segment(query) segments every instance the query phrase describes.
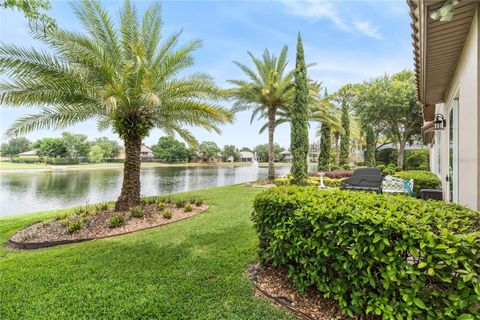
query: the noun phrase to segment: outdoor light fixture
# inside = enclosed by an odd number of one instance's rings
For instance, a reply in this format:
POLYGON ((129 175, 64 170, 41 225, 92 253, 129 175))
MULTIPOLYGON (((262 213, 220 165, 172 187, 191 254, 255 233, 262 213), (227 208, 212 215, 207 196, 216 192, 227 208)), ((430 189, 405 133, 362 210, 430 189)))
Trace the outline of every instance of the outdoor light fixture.
POLYGON ((446 122, 445 117, 441 114, 435 114, 434 117, 434 122, 433 120, 434 125, 434 129, 437 130, 444 130, 445 126, 446 126, 446 122))

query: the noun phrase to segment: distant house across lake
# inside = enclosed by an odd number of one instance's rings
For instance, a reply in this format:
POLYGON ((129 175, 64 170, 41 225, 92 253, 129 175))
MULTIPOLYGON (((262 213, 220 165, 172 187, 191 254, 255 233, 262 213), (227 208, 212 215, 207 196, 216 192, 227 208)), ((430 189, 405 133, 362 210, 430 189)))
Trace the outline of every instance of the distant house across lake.
POLYGON ((254 154, 252 152, 248 151, 241 151, 240 154, 240 161, 243 162, 252 162, 254 158, 254 154))
MULTIPOLYGON (((142 145, 141 148, 141 152, 140 157, 141 161, 150 161, 154 159, 153 151, 149 148, 145 146, 142 145)), ((119 151, 118 155, 116 158, 116 159, 123 160, 125 159, 125 149, 123 148, 122 147, 119 151)))
POLYGON ((19 159, 20 158, 39 158, 38 154, 36 150, 31 150, 18 154, 19 159))

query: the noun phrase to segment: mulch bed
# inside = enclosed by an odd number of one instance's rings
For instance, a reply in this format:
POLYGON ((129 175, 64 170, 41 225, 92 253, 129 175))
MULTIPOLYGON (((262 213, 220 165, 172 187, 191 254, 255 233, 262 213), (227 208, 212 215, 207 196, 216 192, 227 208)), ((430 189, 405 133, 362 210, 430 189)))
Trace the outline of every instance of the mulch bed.
POLYGON ((34 249, 44 247, 48 247, 61 244, 71 243, 103 238, 130 233, 141 230, 152 228, 186 219, 199 214, 210 208, 205 204, 198 206, 194 204, 190 206, 194 209, 190 212, 185 212, 184 208, 178 208, 172 203, 167 203, 163 211, 158 210, 155 203, 143 205, 144 216, 141 218, 132 217, 129 211, 115 211, 111 208, 107 209, 96 214, 91 213, 81 216, 78 214, 74 214, 61 219, 58 218, 35 223, 17 232, 8 240, 7 245, 15 248, 26 249, 34 249), (67 232, 67 221, 74 222, 81 220, 85 216, 88 218, 84 220, 82 228, 71 233, 67 232), (116 215, 122 215, 125 220, 122 226, 115 228, 110 227, 110 220, 116 215), (173 214, 170 219, 164 218, 162 213, 166 210, 171 210, 173 214))
POLYGON ((281 268, 274 268, 266 266, 261 266, 257 264, 250 267, 247 274, 254 284, 254 290, 256 295, 267 299, 271 301, 276 305, 286 308, 298 315, 300 318, 312 320, 353 319, 341 313, 337 303, 333 300, 323 298, 320 292, 312 289, 307 291, 303 294, 297 293, 291 280, 287 276, 286 270, 281 268))

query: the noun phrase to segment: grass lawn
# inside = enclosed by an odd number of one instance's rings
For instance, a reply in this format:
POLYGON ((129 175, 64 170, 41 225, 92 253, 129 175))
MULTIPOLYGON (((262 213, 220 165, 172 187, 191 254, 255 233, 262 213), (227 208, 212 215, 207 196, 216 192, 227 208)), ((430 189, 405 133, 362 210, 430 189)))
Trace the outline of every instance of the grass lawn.
MULTIPOLYGON (((238 186, 228 186, 180 194, 179 198, 195 196, 203 199, 211 206, 209 210, 188 220, 153 229, 111 238, 30 251, 21 251, 0 247, 0 319, 149 319, 295 319, 291 315, 254 296, 245 272, 247 265, 255 260, 257 240, 250 218, 253 197, 262 190, 238 186)), ((30 223, 59 214, 61 210, 0 219, 0 241, 4 241, 18 229, 30 223)))

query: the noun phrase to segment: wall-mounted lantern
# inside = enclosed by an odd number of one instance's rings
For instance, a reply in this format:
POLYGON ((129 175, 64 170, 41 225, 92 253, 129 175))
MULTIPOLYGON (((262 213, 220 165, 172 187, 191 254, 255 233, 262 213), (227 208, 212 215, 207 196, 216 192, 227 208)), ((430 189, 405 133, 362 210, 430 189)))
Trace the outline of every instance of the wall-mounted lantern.
POLYGON ((434 122, 433 120, 434 125, 434 129, 437 130, 444 130, 445 126, 446 126, 446 122, 445 117, 441 114, 435 114, 434 117, 434 122))

